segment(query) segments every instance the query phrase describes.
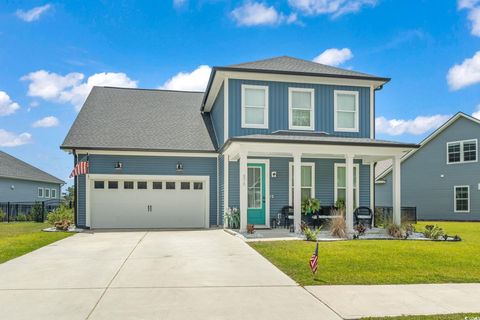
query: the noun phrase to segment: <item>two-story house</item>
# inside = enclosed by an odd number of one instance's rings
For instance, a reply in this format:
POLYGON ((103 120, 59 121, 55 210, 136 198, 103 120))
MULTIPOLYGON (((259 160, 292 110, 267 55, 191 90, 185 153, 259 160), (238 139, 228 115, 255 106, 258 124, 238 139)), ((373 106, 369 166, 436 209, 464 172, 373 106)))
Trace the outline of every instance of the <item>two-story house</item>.
POLYGON ((301 200, 305 197, 318 198, 323 205, 332 205, 339 199, 345 200, 347 227, 353 229, 353 210, 359 206, 374 207, 374 162, 391 158, 394 163, 392 193, 395 221, 400 223, 400 158, 418 145, 375 139, 374 117, 375 113, 375 94, 389 79, 288 57, 279 57, 223 67, 214 67, 205 92, 191 92, 94 87, 61 147, 74 155, 75 163, 89 161, 89 173, 76 177, 77 195, 76 222, 79 227, 100 228, 204 228, 222 225, 223 214, 230 207, 239 207, 241 231, 249 224, 270 228, 270 217, 287 205, 293 205, 295 228, 299 227, 301 219, 301 200))
MULTIPOLYGON (((480 120, 463 113, 459 112, 422 141, 419 149, 410 152, 402 158, 402 202, 404 206, 416 207, 418 220, 447 220, 480 221, 480 164, 478 160, 478 140, 480 136, 480 120)), ((380 206, 391 206, 391 164, 389 160, 385 160, 377 164, 376 173, 376 204, 380 206)))

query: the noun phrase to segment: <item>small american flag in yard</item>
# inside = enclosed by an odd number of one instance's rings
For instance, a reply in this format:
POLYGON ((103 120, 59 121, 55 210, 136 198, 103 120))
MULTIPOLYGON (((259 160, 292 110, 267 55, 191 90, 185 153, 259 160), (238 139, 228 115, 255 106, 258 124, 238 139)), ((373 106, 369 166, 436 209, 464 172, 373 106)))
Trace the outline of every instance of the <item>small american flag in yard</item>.
POLYGON ((317 270, 318 264, 318 243, 317 241, 315 250, 309 262, 310 266, 311 269, 313 274, 315 274, 317 270))
POLYGON ((88 161, 84 161, 77 163, 77 164, 72 171, 70 175, 70 178, 83 174, 87 174, 88 172, 88 168, 89 166, 88 161))

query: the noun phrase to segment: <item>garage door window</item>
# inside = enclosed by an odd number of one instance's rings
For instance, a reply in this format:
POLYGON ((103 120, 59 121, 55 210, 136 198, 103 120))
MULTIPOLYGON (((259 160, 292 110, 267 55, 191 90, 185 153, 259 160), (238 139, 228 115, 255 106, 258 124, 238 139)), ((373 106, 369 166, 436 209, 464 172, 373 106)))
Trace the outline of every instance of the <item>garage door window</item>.
POLYGON ((162 189, 162 182, 153 182, 153 189, 162 189))
POLYGON ((175 182, 166 182, 166 189, 169 190, 174 190, 175 188, 175 182))
POLYGON ((145 181, 138 181, 137 184, 137 189, 147 189, 147 182, 145 181))
POLYGON ((104 189, 104 181, 94 181, 94 188, 97 189, 104 189))
POLYGON ((189 190, 190 188, 190 182, 181 182, 181 189, 184 190, 189 190))
POLYGON ((108 181, 108 189, 118 189, 118 181, 108 181))
POLYGON ((203 188, 203 183, 201 182, 194 182, 194 190, 202 190, 203 188))
POLYGON ((134 185, 133 181, 124 181, 124 189, 134 189, 134 185))

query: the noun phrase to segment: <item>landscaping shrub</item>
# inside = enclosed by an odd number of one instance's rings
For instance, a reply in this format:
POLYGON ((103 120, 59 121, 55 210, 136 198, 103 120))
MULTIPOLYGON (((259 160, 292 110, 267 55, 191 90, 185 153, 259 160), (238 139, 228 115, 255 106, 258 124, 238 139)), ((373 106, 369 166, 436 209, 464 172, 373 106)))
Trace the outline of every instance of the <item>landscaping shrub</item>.
POLYGON ((336 216, 336 217, 332 219, 330 226, 330 231, 332 235, 341 238, 345 238, 347 237, 346 226, 345 215, 345 211, 342 209, 336 209, 332 210, 331 215, 336 216))
POLYGON ((395 224, 389 224, 386 229, 387 229, 387 233, 394 238, 399 239, 403 239, 406 237, 406 233, 404 229, 400 226, 395 224))
POLYGON ((315 230, 310 229, 309 227, 306 227, 303 231, 305 235, 307 241, 317 241, 317 237, 320 232, 321 229, 319 228, 315 230))
POLYGON ((233 229, 238 229, 240 226, 240 214, 238 209, 236 208, 228 208, 227 212, 224 213, 224 223, 228 228, 233 229))
POLYGON ((73 222, 73 209, 71 209, 66 206, 62 205, 47 215, 47 219, 48 223, 60 230, 68 230, 68 228, 73 222))
POLYGON ((4 220, 6 215, 2 209, 0 207, 0 221, 3 221, 4 220))
POLYGON ((23 214, 20 214, 16 216, 16 221, 23 222, 28 221, 27 216, 23 214))
POLYGON ((35 202, 35 203, 32 207, 31 212, 29 216, 30 216, 28 220, 40 222, 43 222, 43 208, 41 203, 37 202, 35 202))
POLYGON ((435 240, 437 240, 445 235, 443 229, 436 225, 426 225, 423 233, 425 237, 435 240))

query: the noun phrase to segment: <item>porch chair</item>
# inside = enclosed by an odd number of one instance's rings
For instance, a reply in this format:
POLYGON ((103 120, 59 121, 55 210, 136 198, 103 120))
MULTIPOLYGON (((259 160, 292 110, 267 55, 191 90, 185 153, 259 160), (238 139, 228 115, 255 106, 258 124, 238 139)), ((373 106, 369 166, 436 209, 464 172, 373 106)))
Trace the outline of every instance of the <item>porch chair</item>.
POLYGON ((292 223, 293 225, 293 207, 291 206, 283 206, 277 213, 277 217, 273 219, 276 226, 278 227, 289 228, 292 223))
POLYGON ((357 208, 354 212, 354 225, 363 224, 364 226, 368 226, 371 230, 372 226, 373 218, 373 213, 371 209, 368 207, 362 206, 357 208))

